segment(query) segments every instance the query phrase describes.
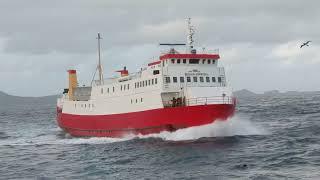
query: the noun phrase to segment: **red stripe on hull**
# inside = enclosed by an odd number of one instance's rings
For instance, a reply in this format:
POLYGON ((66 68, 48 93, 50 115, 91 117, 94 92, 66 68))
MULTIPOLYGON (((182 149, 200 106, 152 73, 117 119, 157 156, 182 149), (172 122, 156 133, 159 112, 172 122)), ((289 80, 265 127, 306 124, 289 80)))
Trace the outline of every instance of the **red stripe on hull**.
POLYGON ((235 104, 214 104, 212 105, 204 105, 194 106, 178 107, 157 109, 138 112, 108 115, 80 115, 66 114, 61 112, 61 109, 57 108, 57 117, 58 125, 64 130, 74 136, 85 136, 108 137, 122 137, 128 134, 145 134, 158 133, 162 131, 174 131, 178 129, 209 124, 218 119, 225 120, 234 114, 235 110, 235 104))

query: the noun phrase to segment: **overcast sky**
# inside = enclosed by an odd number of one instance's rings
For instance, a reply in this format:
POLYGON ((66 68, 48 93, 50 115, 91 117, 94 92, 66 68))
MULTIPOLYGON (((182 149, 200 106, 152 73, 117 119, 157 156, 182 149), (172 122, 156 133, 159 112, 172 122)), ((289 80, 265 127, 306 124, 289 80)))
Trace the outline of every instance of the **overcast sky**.
POLYGON ((126 65, 130 71, 137 71, 140 67, 157 58, 162 49, 158 46, 158 42, 184 42, 186 38, 185 18, 191 17, 193 23, 196 27, 195 45, 209 49, 219 49, 221 58, 219 62, 227 68, 227 78, 235 91, 244 88, 257 92, 277 89, 281 91, 295 90, 304 91, 320 90, 320 2, 315 0, 304 1, 300 0, 238 0, 199 0, 195 1, 179 0, 144 1, 134 0, 121 1, 97 0, 0 0, 0 90, 11 94, 23 96, 40 96, 60 93, 67 85, 67 69, 77 69, 80 84, 89 84, 95 70, 97 59, 96 33, 100 32, 103 37, 102 43, 103 49, 102 55, 105 77, 115 75, 114 71, 119 69, 126 65), (300 49, 299 45, 306 40, 312 40, 311 46, 300 49))

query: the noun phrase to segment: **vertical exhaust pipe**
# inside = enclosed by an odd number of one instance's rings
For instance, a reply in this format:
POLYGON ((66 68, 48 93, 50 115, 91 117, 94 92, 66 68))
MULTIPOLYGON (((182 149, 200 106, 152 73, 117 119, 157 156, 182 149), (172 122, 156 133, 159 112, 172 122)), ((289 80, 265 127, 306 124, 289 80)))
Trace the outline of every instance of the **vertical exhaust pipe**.
POLYGON ((68 70, 69 78, 69 90, 68 92, 69 100, 74 100, 74 95, 75 87, 76 89, 78 83, 77 80, 76 70, 68 70))

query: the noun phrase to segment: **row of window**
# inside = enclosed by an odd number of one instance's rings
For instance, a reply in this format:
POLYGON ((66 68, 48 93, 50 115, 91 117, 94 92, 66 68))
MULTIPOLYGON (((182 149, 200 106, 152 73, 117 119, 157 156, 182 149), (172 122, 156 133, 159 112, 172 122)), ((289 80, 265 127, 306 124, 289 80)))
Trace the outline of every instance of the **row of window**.
MULTIPOLYGON (((203 60, 197 59, 189 59, 189 64, 200 64, 201 61, 203 65, 204 64, 215 64, 215 60, 211 59, 201 59, 203 60)), ((182 64, 180 63, 187 64, 187 59, 171 59, 171 63, 173 64, 177 63, 175 64, 182 64)))
POLYGON ((135 88, 145 87, 157 84, 158 82, 157 78, 153 78, 155 79, 151 79, 138 82, 135 83, 135 88))
POLYGON ((142 103, 143 102, 143 98, 140 98, 140 102, 139 99, 137 99, 133 100, 135 99, 131 99, 131 103, 132 105, 135 101, 135 103, 141 102, 142 103))
MULTIPOLYGON (((148 86, 154 85, 158 83, 158 82, 157 78, 153 78, 155 79, 151 79, 138 82, 135 83, 135 88, 143 87, 148 86)), ((120 91, 122 91, 129 90, 130 88, 130 84, 122 84, 124 85, 120 85, 120 91)), ((111 89, 107 88, 106 91, 106 93, 110 93, 111 89)), ((104 88, 101 88, 101 94, 105 93, 104 92, 104 88)), ((112 87, 112 92, 115 92, 115 87, 112 87)))
MULTIPOLYGON (((82 105, 78 105, 82 108, 92 108, 90 107, 94 108, 94 104, 80 104, 82 105)), ((77 108, 77 104, 74 104, 74 107, 77 108)))
MULTIPOLYGON (((186 79, 187 82, 198 82, 198 78, 199 80, 199 82, 205 82, 209 83, 211 82, 215 83, 216 81, 216 77, 204 77, 200 76, 199 79, 197 76, 193 76, 192 78, 189 76, 187 76, 186 79)), ((174 83, 178 83, 178 77, 172 77, 172 82, 174 83)), ((170 83, 171 81, 171 77, 165 77, 165 81, 166 83, 170 83)), ((185 82, 185 78, 184 77, 180 77, 179 79, 180 83, 184 83, 185 82)), ((222 78, 220 77, 218 77, 218 82, 220 83, 222 82, 222 78)))

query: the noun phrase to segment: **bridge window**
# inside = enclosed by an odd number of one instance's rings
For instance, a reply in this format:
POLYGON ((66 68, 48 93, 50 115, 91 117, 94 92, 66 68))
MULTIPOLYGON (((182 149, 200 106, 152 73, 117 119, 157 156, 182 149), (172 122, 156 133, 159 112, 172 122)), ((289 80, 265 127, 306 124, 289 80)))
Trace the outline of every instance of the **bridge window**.
POLYGON ((196 76, 193 77, 193 82, 197 82, 197 80, 198 80, 196 76))
POLYGON ((189 64, 199 64, 199 61, 201 60, 197 59, 190 59, 189 62, 189 64))
POLYGON ((206 82, 210 82, 210 78, 208 77, 206 77, 206 82))
POLYGON ((186 64, 186 59, 183 59, 183 63, 186 64))
POLYGON ((200 77, 200 82, 204 82, 204 78, 202 77, 200 77))
POLYGON ((189 77, 187 77, 187 82, 191 82, 191 78, 189 77))
POLYGON ((156 75, 160 73, 159 70, 154 70, 153 73, 153 75, 156 75))
POLYGON ((209 60, 208 58, 208 64, 212 63, 211 62, 210 58, 209 60))
POLYGON ((180 77, 180 83, 184 83, 184 77, 180 77))
POLYGON ((218 82, 221 83, 222 82, 222 78, 220 77, 218 77, 218 82))
POLYGON ((175 59, 171 59, 171 63, 174 64, 175 63, 175 59))
POLYGON ((177 77, 173 77, 173 83, 177 83, 177 77))
POLYGON ((166 77, 165 79, 166 83, 170 83, 170 77, 166 77))
POLYGON ((180 59, 177 59, 177 63, 180 64, 180 59))
POLYGON ((215 60, 212 60, 212 64, 215 64, 215 60))
POLYGON ((212 82, 215 83, 216 82, 216 78, 214 77, 212 77, 212 82))

